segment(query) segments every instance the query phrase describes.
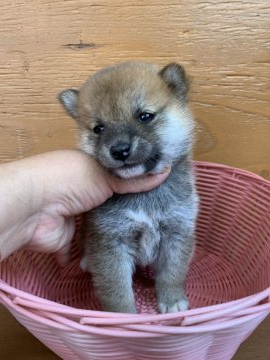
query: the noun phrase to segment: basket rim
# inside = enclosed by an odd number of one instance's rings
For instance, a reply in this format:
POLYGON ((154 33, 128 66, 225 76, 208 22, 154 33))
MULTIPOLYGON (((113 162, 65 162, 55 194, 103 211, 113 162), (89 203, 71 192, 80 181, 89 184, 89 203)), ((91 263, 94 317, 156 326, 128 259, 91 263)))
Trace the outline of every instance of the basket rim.
POLYGON ((179 319, 185 319, 184 326, 195 321, 200 321, 201 316, 203 320, 210 318, 213 319, 217 317, 216 315, 230 313, 235 310, 237 311, 255 305, 264 300, 270 304, 270 287, 267 288, 260 292, 242 298, 219 304, 191 309, 182 312, 163 314, 135 314, 113 313, 104 311, 80 309, 65 305, 33 295, 15 288, 0 280, 0 296, 2 291, 2 293, 10 295, 13 299, 12 303, 23 305, 38 310, 70 316, 77 316, 81 318, 82 325, 88 323, 94 324, 103 323, 97 319, 105 319, 104 326, 107 319, 111 319, 113 324, 115 324, 115 320, 120 319, 117 324, 131 323, 129 322, 140 323, 158 321, 158 322, 179 319), (192 319, 191 321, 186 319, 192 319))
POLYGON ((103 327, 82 324, 56 314, 49 314, 46 312, 31 312, 31 310, 23 307, 14 303, 11 299, 0 293, 0 302, 6 305, 10 312, 14 315, 19 313, 30 320, 40 323, 51 328, 56 328, 61 331, 74 331, 82 333, 88 333, 96 335, 130 338, 149 338, 173 335, 205 333, 222 330, 238 326, 260 318, 260 322, 266 317, 269 312, 269 308, 265 310, 265 309, 239 317, 230 318, 224 321, 224 317, 220 322, 210 323, 205 323, 197 325, 185 326, 168 326, 164 324, 128 324, 121 327, 117 326, 103 327))

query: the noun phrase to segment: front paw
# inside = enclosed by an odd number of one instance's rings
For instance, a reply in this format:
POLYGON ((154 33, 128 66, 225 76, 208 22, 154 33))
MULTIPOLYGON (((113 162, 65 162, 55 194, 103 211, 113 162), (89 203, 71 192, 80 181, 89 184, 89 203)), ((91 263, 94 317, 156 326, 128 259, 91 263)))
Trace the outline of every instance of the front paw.
POLYGON ((174 313, 188 310, 189 306, 189 301, 186 299, 180 299, 179 301, 172 304, 167 304, 162 302, 158 302, 158 309, 161 314, 170 313, 174 313))
POLYGON ((80 268, 83 272, 87 272, 88 270, 88 264, 87 257, 85 256, 83 256, 79 264, 80 268))
POLYGON ((163 314, 166 313, 174 313, 188 310, 189 306, 189 302, 185 294, 181 292, 177 294, 177 291, 171 290, 172 291, 168 290, 164 292, 162 290, 162 294, 158 294, 158 308, 159 312, 163 314))

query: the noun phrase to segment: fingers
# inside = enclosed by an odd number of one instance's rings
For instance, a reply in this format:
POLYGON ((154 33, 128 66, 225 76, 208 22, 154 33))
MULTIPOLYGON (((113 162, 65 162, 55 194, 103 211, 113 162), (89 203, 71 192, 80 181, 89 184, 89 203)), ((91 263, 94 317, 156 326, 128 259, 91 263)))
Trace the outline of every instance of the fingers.
POLYGON ((70 256, 71 242, 74 235, 75 229, 75 220, 73 217, 69 217, 71 218, 66 219, 65 226, 65 230, 63 231, 63 235, 61 240, 60 241, 60 245, 61 243, 65 244, 56 252, 56 259, 60 266, 64 266, 68 264, 70 260, 70 256))
POLYGON ((52 218, 48 217, 39 227, 34 236, 27 245, 26 245, 28 249, 41 252, 56 253, 56 258, 59 264, 62 266, 66 265, 69 262, 70 256, 71 241, 72 241, 75 231, 76 226, 74 217, 66 218, 62 216, 56 218, 52 218))
POLYGON ((153 174, 126 180, 114 177, 111 177, 110 182, 111 187, 114 192, 119 194, 130 193, 143 192, 148 191, 156 187, 166 180, 166 179, 170 173, 171 168, 165 168, 163 172, 158 174, 152 175, 153 174))

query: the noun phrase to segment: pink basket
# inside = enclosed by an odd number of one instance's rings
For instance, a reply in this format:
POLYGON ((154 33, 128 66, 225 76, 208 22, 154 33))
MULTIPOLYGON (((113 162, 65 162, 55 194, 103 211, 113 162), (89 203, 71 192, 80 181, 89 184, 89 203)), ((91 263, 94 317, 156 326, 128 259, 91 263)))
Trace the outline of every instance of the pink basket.
POLYGON ((270 312, 270 183, 260 177, 242 170, 211 163, 196 162, 197 186, 200 196, 200 213, 197 225, 197 249, 188 275, 186 289, 191 305, 191 310, 174 314, 158 314, 154 289, 154 281, 151 269, 138 269, 134 278, 134 288, 139 315, 134 315, 102 312, 97 298, 94 293, 90 275, 82 272, 79 267, 80 255, 75 238, 73 245, 71 263, 63 269, 59 268, 53 256, 22 251, 18 252, 0 264, 0 301, 30 332, 62 358, 68 360, 88 359, 147 360, 161 359, 194 360, 224 360, 231 359, 240 345, 270 312))

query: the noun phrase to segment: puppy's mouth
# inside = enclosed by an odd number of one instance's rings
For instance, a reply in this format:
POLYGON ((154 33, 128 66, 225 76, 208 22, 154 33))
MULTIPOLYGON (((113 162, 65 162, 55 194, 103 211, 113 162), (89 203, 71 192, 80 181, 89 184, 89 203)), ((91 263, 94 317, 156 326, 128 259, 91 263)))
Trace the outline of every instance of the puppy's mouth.
POLYGON ((134 163, 130 164, 125 162, 121 167, 112 170, 113 173, 118 176, 125 179, 137 177, 147 173, 149 173, 155 169, 159 163, 161 159, 161 155, 157 152, 155 155, 144 161, 139 163, 134 163))

